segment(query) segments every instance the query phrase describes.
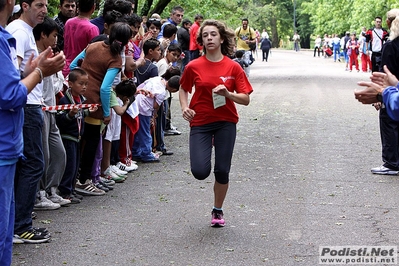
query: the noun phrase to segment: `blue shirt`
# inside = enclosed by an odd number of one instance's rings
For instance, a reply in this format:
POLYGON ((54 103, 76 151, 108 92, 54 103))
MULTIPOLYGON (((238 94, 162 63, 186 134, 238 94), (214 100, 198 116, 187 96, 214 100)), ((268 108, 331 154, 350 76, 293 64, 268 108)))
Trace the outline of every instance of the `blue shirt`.
POLYGON ((2 125, 0 128, 0 156, 1 164, 5 165, 7 161, 11 164, 15 162, 15 160, 23 156, 23 140, 22 131, 24 118, 23 107, 25 106, 27 99, 27 89, 25 85, 20 82, 20 74, 17 68, 18 66, 18 62, 16 54, 16 39, 2 27, 0 25, 0 60, 2 64, 0 71, 1 80, 0 85, 0 124, 2 125))
POLYGON ((98 16, 100 17, 95 18, 89 21, 93 24, 98 27, 100 35, 101 34, 102 34, 104 30, 104 22, 105 24, 104 17, 102 16, 98 16))
POLYGON ((398 87, 399 85, 398 83, 397 87, 390 86, 385 89, 382 94, 383 98, 383 102, 386 108, 386 110, 390 118, 395 121, 399 121, 399 91, 398 87))
MULTIPOLYGON (((163 38, 163 33, 164 27, 168 24, 174 24, 177 28, 177 24, 170 18, 168 18, 168 20, 164 23, 162 24, 161 29, 157 37, 158 40, 162 38, 163 38)), ((175 40, 172 42, 170 43, 177 43, 177 41, 175 40)))

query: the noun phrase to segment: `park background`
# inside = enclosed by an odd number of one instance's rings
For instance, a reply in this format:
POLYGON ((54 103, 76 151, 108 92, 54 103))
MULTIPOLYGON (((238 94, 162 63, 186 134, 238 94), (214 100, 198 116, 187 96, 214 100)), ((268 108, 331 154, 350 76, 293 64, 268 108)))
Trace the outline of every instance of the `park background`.
MULTIPOLYGON (((210 18, 224 21, 228 26, 234 29, 241 25, 241 18, 248 18, 251 27, 260 31, 264 29, 268 32, 274 47, 290 49, 292 44, 290 40, 296 30, 301 37, 301 48, 312 48, 314 39, 317 35, 332 34, 338 34, 342 37, 346 31, 359 33, 362 26, 369 28, 373 27, 373 21, 376 16, 381 16, 383 20, 383 27, 386 27, 386 12, 393 8, 399 8, 399 2, 395 0, 376 1, 372 0, 257 0, 160 0, 136 0, 134 12, 141 16, 150 16, 154 13, 160 14, 162 18, 168 18, 172 7, 178 5, 182 6, 185 11, 184 17, 193 21, 196 14, 202 14, 205 19, 210 18)), ((49 0, 48 10, 51 17, 55 16, 58 12, 59 0, 49 0)), ((93 16, 98 16, 105 0, 97 1, 97 9, 93 16)))

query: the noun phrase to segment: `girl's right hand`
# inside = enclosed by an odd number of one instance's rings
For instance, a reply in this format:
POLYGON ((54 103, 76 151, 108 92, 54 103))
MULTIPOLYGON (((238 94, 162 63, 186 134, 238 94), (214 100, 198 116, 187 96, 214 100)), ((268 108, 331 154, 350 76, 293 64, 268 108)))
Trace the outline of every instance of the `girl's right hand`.
POLYGON ((190 122, 194 117, 196 113, 195 112, 195 111, 187 107, 183 109, 183 117, 185 120, 190 122))

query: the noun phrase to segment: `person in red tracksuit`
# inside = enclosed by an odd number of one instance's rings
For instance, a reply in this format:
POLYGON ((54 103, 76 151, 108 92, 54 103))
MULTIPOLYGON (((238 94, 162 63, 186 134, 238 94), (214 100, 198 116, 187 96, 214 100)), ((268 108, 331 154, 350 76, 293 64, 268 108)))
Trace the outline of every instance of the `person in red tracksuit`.
POLYGON ((367 51, 368 51, 368 44, 366 41, 366 27, 362 27, 362 31, 359 42, 360 46, 359 51, 360 49, 361 59, 361 64, 362 70, 363 72, 367 72, 369 69, 371 72, 372 67, 371 60, 369 55, 367 51))
POLYGON ((353 65, 354 62, 357 71, 359 72, 358 53, 359 55, 359 43, 357 39, 356 38, 356 34, 354 33, 352 33, 351 38, 352 39, 348 41, 347 45, 350 62, 349 63, 350 67, 350 71, 352 71, 353 65))

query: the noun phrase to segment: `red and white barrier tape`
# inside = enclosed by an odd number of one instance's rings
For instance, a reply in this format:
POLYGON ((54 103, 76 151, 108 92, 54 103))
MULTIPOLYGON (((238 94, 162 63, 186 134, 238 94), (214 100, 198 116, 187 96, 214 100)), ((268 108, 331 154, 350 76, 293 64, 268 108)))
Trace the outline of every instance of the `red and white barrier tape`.
POLYGON ((67 104, 65 105, 48 106, 44 106, 43 105, 42 110, 46 111, 61 110, 67 110, 75 108, 73 107, 77 107, 80 109, 85 108, 89 108, 93 107, 100 106, 100 104, 67 104))

